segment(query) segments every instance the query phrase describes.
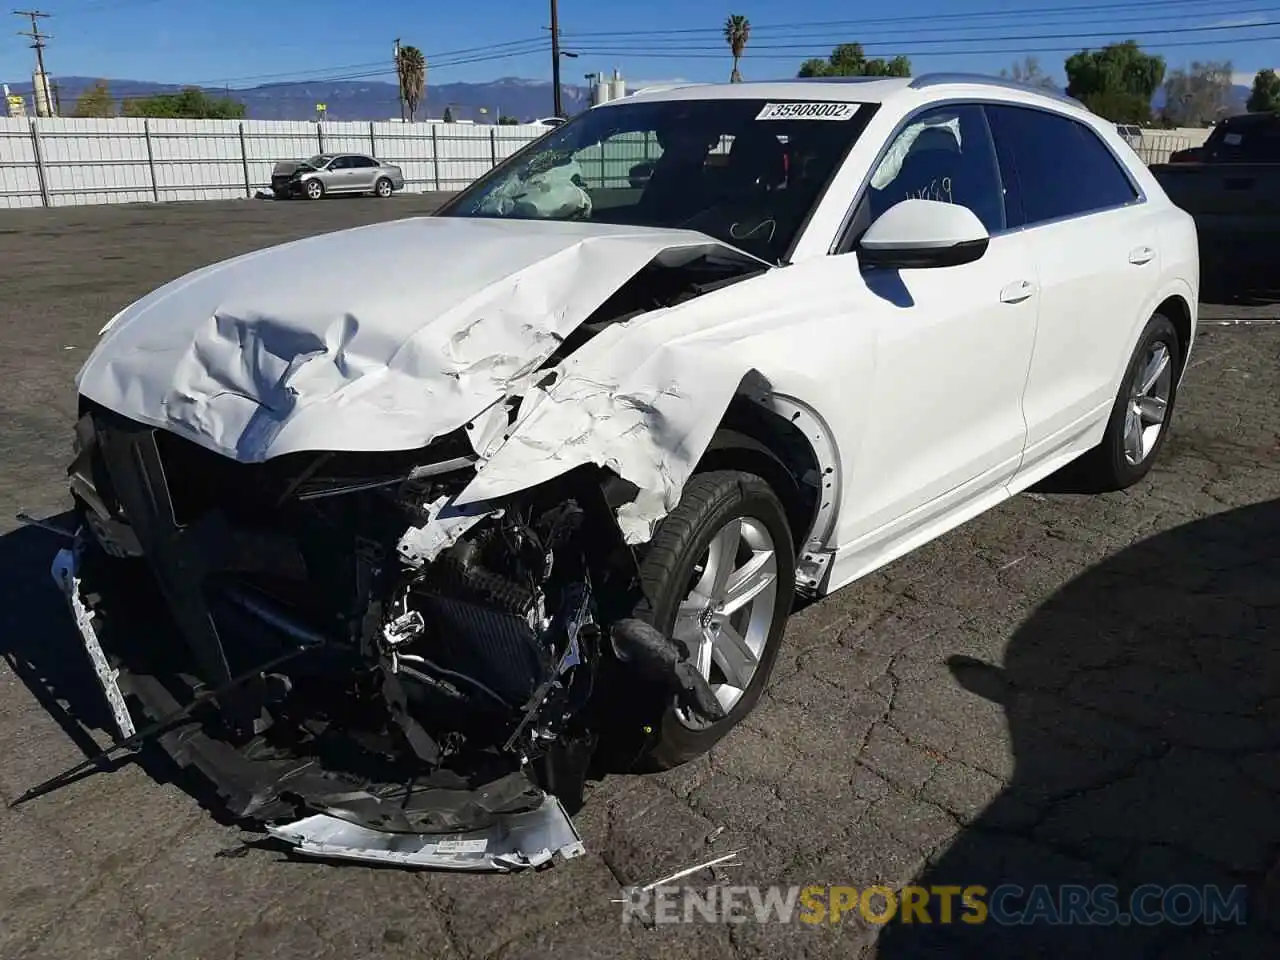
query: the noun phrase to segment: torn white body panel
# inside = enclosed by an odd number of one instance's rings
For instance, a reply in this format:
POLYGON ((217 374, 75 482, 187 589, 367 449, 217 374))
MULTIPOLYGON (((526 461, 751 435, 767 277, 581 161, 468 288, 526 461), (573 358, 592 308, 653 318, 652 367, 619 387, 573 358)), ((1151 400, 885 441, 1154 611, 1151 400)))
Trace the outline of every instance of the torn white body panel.
POLYGON ((236 460, 254 462, 301 450, 371 451, 417 448, 462 425, 503 397, 524 392, 528 379, 566 337, 624 282, 662 252, 718 245, 696 232, 565 222, 415 218, 333 233, 274 247, 205 268, 162 287, 117 315, 79 374, 76 385, 83 395, 124 416, 172 431, 236 460))
MULTIPOLYGON (((813 346, 833 347, 832 322, 853 311, 855 287, 806 288, 808 297, 797 298, 797 284, 803 283, 803 265, 766 273, 710 295, 607 328, 560 364, 554 385, 527 393, 507 442, 497 449, 456 501, 460 505, 498 498, 553 478, 579 466, 593 463, 612 470, 641 489, 635 500, 619 509, 618 519, 628 543, 647 542, 657 522, 676 505, 684 485, 709 444, 734 394, 765 396, 772 393, 798 397, 820 411, 838 410, 840 395, 856 385, 822 376, 826 365, 813 346)), ((860 368, 874 356, 874 327, 847 324, 837 343, 851 371, 860 368)))
POLYGON ((293 846, 302 855, 323 859, 356 860, 394 866, 449 870, 506 872, 540 866, 552 861, 557 854, 565 860, 581 856, 586 850, 577 831, 558 799, 549 794, 539 807, 527 813, 508 815, 488 830, 452 835, 433 835, 394 833, 374 830, 324 814, 310 816, 295 822, 266 828, 271 835, 293 846))
POLYGON ((427 522, 420 526, 411 527, 402 535, 397 543, 397 554, 405 563, 417 568, 433 561, 445 549, 456 543, 468 530, 487 517, 500 516, 502 512, 475 508, 468 509, 454 506, 447 497, 441 497, 427 506, 429 516, 427 522))

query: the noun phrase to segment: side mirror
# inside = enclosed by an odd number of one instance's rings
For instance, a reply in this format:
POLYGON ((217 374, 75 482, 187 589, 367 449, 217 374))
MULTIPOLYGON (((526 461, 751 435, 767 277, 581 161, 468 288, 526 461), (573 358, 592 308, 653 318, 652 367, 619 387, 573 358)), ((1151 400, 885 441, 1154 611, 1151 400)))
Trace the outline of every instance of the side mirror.
POLYGON ((926 199, 906 199, 888 209, 866 230, 858 245, 858 256, 862 265, 893 269, 944 267, 970 263, 982 257, 989 244, 989 235, 983 224, 971 210, 964 206, 926 199))

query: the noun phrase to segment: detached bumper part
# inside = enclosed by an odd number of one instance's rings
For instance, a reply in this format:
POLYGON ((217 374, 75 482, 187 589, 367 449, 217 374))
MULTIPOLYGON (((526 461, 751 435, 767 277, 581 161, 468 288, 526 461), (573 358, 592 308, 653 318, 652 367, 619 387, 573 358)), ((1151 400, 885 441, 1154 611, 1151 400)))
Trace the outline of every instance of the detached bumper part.
POLYGON ((536 810, 507 816, 488 830, 448 835, 431 835, 377 831, 327 815, 314 815, 289 824, 267 827, 269 835, 292 845, 299 854, 320 859, 350 860, 429 869, 506 872, 542 866, 559 854, 564 860, 581 856, 586 850, 572 822, 556 797, 548 795, 536 810))
POLYGON ((56 554, 51 567, 53 579, 68 601, 78 633, 96 677, 109 706, 121 740, 131 737, 136 731, 119 682, 119 673, 108 662, 93 625, 92 616, 80 595, 79 564, 76 548, 63 548, 56 554))

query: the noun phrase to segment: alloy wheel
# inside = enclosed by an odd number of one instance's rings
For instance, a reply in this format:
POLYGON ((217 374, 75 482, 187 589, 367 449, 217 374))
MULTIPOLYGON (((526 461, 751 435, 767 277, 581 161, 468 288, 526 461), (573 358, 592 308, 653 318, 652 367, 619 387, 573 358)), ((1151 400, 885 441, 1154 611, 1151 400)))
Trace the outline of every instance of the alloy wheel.
MULTIPOLYGON (((747 516, 728 520, 711 539, 704 558, 693 573, 698 579, 678 609, 672 636, 684 644, 691 658, 726 712, 732 709, 747 689, 758 668, 774 619, 778 589, 776 547, 765 525, 747 516)), ((683 709, 674 711, 680 723, 695 730, 706 725, 683 709)))
POLYGON ((1158 340, 1150 345, 1142 362, 1138 365, 1131 383, 1125 417, 1123 436, 1124 457, 1129 464, 1135 466, 1145 461, 1155 448, 1165 424, 1173 380, 1171 357, 1167 344, 1158 340))

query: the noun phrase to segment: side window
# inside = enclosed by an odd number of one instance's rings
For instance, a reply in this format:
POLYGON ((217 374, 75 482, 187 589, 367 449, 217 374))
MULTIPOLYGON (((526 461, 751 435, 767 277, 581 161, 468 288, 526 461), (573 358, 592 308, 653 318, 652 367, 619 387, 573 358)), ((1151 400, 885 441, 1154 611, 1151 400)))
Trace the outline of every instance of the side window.
POLYGON ((331 171, 340 171, 348 168, 348 158, 339 156, 333 159, 329 164, 328 169, 331 171))
POLYGON ((976 105, 955 105, 930 110, 916 116, 895 135, 872 175, 866 199, 870 209, 867 223, 872 222, 890 207, 906 199, 919 198, 959 204, 968 207, 977 215, 989 232, 1003 230, 1006 225, 999 169, 983 109, 976 105))
POLYGON ((1085 125, 1068 117, 1037 109, 1007 106, 989 106, 987 110, 1003 163, 1016 168, 1016 176, 1005 175, 1010 194, 1017 194, 1011 207, 1022 209, 1022 217, 1011 220, 1011 226, 1028 225, 1118 207, 1137 199, 1138 193, 1117 158, 1095 133, 1085 125))
POLYGON ((379 165, 376 161, 366 156, 353 157, 354 166, 358 168, 371 169, 379 165))

